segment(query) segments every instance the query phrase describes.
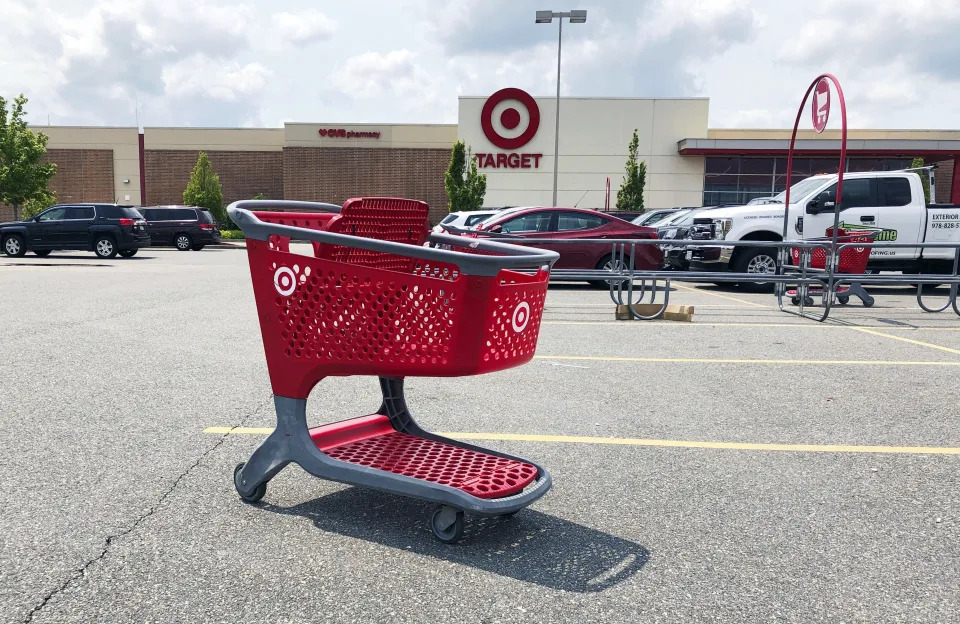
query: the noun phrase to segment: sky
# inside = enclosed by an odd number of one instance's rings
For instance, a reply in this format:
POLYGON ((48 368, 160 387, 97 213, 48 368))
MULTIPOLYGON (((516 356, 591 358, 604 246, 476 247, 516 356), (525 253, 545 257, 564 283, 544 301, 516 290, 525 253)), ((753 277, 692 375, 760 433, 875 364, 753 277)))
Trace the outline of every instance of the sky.
MULTIPOLYGON (((556 94, 557 25, 534 24, 535 9, 552 8, 541 0, 393 0, 232 2, 201 0, 0 0, 0 97, 26 94, 31 124, 139 126, 280 127, 285 122, 456 123, 459 95, 487 95, 506 86, 521 88, 538 97, 556 94)), ((850 128, 960 129, 960 0, 613 0, 582 2, 553 10, 587 9, 586 24, 564 24, 561 95, 585 97, 710 97, 709 125, 714 128, 790 128, 806 86, 821 72, 835 73, 845 90, 850 128)))

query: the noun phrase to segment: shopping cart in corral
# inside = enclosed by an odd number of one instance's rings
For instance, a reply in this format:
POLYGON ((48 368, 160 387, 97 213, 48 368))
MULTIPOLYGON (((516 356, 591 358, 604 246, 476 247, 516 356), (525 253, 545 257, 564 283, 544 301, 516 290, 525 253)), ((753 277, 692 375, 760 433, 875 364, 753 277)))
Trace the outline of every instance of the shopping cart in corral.
POLYGON ((451 377, 498 371, 528 362, 534 355, 550 270, 559 255, 555 252, 429 232, 425 202, 390 198, 349 199, 338 213, 261 211, 265 209, 323 210, 323 205, 300 202, 240 201, 228 207, 230 218, 244 230, 253 287, 277 416, 277 428, 234 473, 235 488, 244 501, 256 502, 264 496, 267 482, 291 461, 316 477, 422 499, 439 505, 429 524, 440 541, 455 542, 464 534, 464 511, 482 515, 511 515, 543 496, 552 484, 547 470, 532 461, 442 437, 419 428, 407 406, 403 389, 405 376, 451 377), (316 427, 306 425, 306 401, 313 387, 326 376, 378 375, 383 403, 375 413, 316 427), (311 253, 295 253, 290 239, 312 242, 311 253))
MULTIPOLYGON (((834 274, 864 274, 868 264, 871 248, 854 246, 855 243, 873 243, 877 233, 873 231, 848 231, 841 228, 837 232, 837 245, 846 245, 840 251, 834 274)), ((794 246, 791 250, 791 259, 795 269, 799 268, 815 273, 822 273, 826 271, 827 251, 826 247, 798 248, 794 246), (802 262, 808 259, 809 263, 806 267, 801 267, 802 262)), ((867 293, 859 281, 834 286, 833 294, 841 305, 846 305, 852 295, 858 297, 865 307, 872 307, 876 301, 867 293)), ((803 297, 804 305, 814 305, 813 296, 821 296, 825 293, 823 287, 812 286, 807 288, 803 297)), ((786 294, 791 297, 791 302, 795 305, 800 304, 802 288, 787 289, 786 294)), ((833 228, 828 228, 825 237, 805 240, 812 243, 832 243, 833 228)))

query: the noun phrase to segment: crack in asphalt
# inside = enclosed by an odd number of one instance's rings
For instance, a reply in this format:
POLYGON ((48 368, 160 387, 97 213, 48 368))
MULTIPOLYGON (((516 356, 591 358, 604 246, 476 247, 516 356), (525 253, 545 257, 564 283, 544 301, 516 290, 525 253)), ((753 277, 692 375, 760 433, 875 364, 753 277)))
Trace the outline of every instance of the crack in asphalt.
POLYGON ((259 404, 254 410, 241 418, 239 423, 233 426, 229 432, 223 434, 189 466, 180 474, 176 477, 171 485, 153 504, 146 512, 137 517, 129 527, 117 533, 107 536, 103 547, 97 555, 91 558, 78 568, 57 587, 44 596, 44 598, 31 609, 23 620, 24 624, 32 622, 35 616, 56 596, 68 588, 76 581, 86 576, 90 568, 107 556, 111 546, 115 541, 128 535, 138 528, 141 523, 156 513, 165 500, 172 494, 181 482, 208 456, 224 443, 234 429, 244 426, 250 418, 256 415, 269 404, 270 398, 259 404))

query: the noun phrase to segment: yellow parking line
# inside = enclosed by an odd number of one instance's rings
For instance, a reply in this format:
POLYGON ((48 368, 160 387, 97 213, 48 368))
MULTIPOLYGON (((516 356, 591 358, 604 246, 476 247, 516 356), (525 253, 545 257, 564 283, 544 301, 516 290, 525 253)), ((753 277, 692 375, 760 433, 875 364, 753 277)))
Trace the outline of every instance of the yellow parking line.
POLYGON ((875 331, 871 329, 863 327, 849 327, 851 329, 868 334, 900 341, 912 344, 960 355, 960 350, 920 341, 875 331))
MULTIPOLYGON (((927 454, 960 455, 960 448, 952 447, 906 446, 880 446, 801 444, 750 443, 630 438, 502 433, 449 432, 437 432, 441 436, 464 440, 481 440, 612 445, 733 450, 770 451, 836 453, 913 454, 927 454)), ((267 435, 273 432, 273 428, 229 427, 207 427, 203 433, 216 434, 252 434, 267 435)))
POLYGON ((548 360, 601 361, 622 362, 665 363, 725 363, 748 364, 815 365, 869 365, 892 366, 960 366, 960 361, 895 361, 873 360, 813 360, 777 359, 745 359, 723 358, 652 358, 630 357, 586 356, 560 356, 538 355, 533 359, 548 360))
POLYGON ((700 290, 695 288, 688 287, 680 284, 671 284, 671 286, 684 290, 692 292, 699 293, 716 297, 741 303, 754 307, 765 308, 769 309, 773 306, 764 305, 738 298, 707 291, 700 290))
POLYGON ((822 328, 839 329, 881 329, 889 331, 931 331, 960 332, 960 327, 922 327, 877 325, 871 326, 822 323, 798 322, 794 323, 732 322, 704 323, 695 321, 690 323, 679 323, 664 321, 650 321, 642 323, 632 323, 620 321, 541 321, 541 325, 603 325, 639 328, 651 326, 664 327, 756 327, 818 329, 822 328))

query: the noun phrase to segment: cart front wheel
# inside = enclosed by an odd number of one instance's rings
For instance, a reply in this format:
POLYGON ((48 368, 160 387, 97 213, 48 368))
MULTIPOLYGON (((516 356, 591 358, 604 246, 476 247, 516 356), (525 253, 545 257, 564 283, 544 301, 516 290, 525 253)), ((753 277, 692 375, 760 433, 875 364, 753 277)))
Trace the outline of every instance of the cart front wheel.
POLYGON ((863 301, 863 303, 864 307, 869 308, 873 306, 875 302, 875 300, 873 297, 869 297, 863 301))
POLYGON ((838 302, 842 305, 847 305, 849 302, 849 296, 847 295, 838 295, 837 298, 838 302))
POLYGON ((238 494, 243 501, 249 503, 255 503, 261 500, 265 494, 266 488, 266 483, 260 483, 251 495, 247 496, 240 491, 239 482, 239 476, 241 471, 245 465, 245 462, 241 462, 236 467, 234 473, 234 483, 237 490, 238 494))
POLYGON ((431 518, 430 526, 433 533, 437 539, 444 543, 450 544, 455 543, 462 538, 464 531, 464 513, 449 507, 442 507, 435 511, 431 518))

